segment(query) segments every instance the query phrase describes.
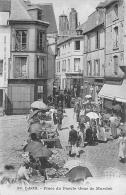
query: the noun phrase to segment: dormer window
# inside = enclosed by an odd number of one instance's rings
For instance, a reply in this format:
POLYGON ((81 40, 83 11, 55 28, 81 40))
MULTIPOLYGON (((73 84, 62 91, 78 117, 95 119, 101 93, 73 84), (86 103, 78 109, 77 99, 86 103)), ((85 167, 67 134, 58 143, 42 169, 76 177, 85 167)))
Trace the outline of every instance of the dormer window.
POLYGON ((42 20, 42 10, 38 10, 38 15, 37 19, 40 20, 42 20))

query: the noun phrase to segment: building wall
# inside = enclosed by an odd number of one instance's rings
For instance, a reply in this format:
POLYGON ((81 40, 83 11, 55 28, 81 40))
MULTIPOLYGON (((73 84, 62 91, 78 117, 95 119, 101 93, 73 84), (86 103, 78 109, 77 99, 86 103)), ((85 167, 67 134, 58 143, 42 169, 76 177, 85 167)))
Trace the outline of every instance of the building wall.
POLYGON ((84 79, 83 96, 90 94, 95 102, 99 101, 98 100, 98 91, 101 87, 103 85, 103 81, 105 70, 105 33, 103 25, 99 25, 101 26, 97 26, 94 30, 93 28, 92 31, 85 33, 84 38, 84 72, 83 70, 84 79), (91 64, 91 73, 89 74, 90 70, 89 72, 89 61, 91 64))
POLYGON ((94 74, 94 61, 96 60, 100 60, 100 75, 99 77, 104 77, 104 73, 105 59, 105 33, 103 29, 103 27, 100 28, 92 31, 84 35, 84 45, 85 43, 84 48, 84 76, 88 77, 87 72, 87 62, 90 61, 91 61, 92 65, 92 73, 91 77, 98 77, 96 76, 94 74), (99 48, 96 49, 96 32, 99 31, 100 44, 99 48), (89 38, 87 37, 90 37, 90 43, 89 40, 88 41, 89 38))
POLYGON ((87 62, 90 61, 91 61, 92 65, 92 73, 91 77, 93 77, 97 78, 98 76, 95 76, 94 73, 94 61, 96 60, 100 60, 100 75, 99 77, 104 77, 104 70, 105 60, 105 56, 104 49, 100 49, 102 50, 99 50, 85 54, 84 55, 84 76, 88 77, 86 76, 88 76, 87 73, 87 62))
POLYGON ((9 17, 9 12, 0 12, 0 25, 7 25, 7 21, 9 17))
POLYGON ((8 67, 10 56, 10 31, 9 27, 0 26, 0 60, 3 60, 3 73, 4 74, 0 75, 0 87, 7 87, 8 81, 7 83, 8 79, 8 67))
POLYGON ((48 79, 47 88, 48 96, 51 95, 53 95, 53 85, 55 77, 55 66, 56 50, 56 42, 55 35, 51 34, 53 35, 50 35, 48 37, 50 36, 50 38, 48 38, 48 53, 47 61, 48 69, 47 67, 48 71, 48 79))
MULTIPOLYGON (((2 111, 5 110, 7 105, 6 104, 7 97, 8 85, 8 68, 10 64, 10 28, 7 24, 7 21, 9 17, 9 12, 0 12, 0 60, 3 61, 1 69, 0 80, 0 88, 1 92, 0 97, 0 108, 2 105, 2 111)), ((0 111, 1 113, 1 109, 0 111)))
POLYGON ((84 45, 83 38, 79 39, 81 38, 77 38, 75 39, 69 40, 66 42, 59 45, 58 47, 60 50, 60 56, 57 56, 56 59, 56 76, 59 77, 60 83, 60 89, 63 90, 66 86, 67 88, 66 84, 67 86, 66 77, 66 73, 78 73, 83 72, 83 57, 84 45), (74 68, 74 59, 76 58, 80 58, 80 67, 78 71, 75 71, 74 68), (75 50, 75 41, 77 41, 80 40, 80 50, 75 50), (66 71, 64 71, 62 70, 63 66, 63 61, 65 61, 66 59, 66 71), (57 71, 57 65, 60 61, 60 71, 61 72, 57 71), (70 60, 70 66, 67 64, 69 63, 68 60, 70 60))
MULTIPOLYGON (((45 65, 46 71, 44 75, 43 74, 43 78, 47 77, 47 50, 45 47, 45 52, 38 51, 37 48, 37 32, 38 30, 42 30, 45 31, 45 28, 39 26, 29 25, 14 25, 16 26, 12 26, 12 43, 11 41, 12 49, 12 54, 11 58, 12 60, 11 67, 9 72, 10 72, 9 78, 11 79, 15 78, 14 74, 16 69, 14 61, 14 57, 19 56, 24 56, 28 57, 27 64, 27 75, 24 77, 29 79, 33 79, 37 78, 37 56, 38 58, 42 56, 45 57, 45 65), (15 28, 16 30, 19 29, 24 30, 24 29, 28 31, 27 49, 26 50, 22 52, 23 51, 15 51, 15 28)), ((46 45, 45 46, 46 48, 46 45)))
POLYGON ((123 77, 124 74, 123 73, 119 67, 124 65, 124 46, 125 48, 124 41, 124 5, 124 1, 122 0, 120 0, 118 4, 118 12, 117 16, 114 10, 115 10, 115 5, 117 4, 113 4, 108 7, 107 6, 106 13, 106 57, 105 72, 105 76, 108 77, 123 77), (118 58, 118 66, 117 71, 115 71, 114 62, 114 56, 117 56, 118 58), (118 28, 118 32, 117 39, 118 42, 116 46, 115 28, 118 28))

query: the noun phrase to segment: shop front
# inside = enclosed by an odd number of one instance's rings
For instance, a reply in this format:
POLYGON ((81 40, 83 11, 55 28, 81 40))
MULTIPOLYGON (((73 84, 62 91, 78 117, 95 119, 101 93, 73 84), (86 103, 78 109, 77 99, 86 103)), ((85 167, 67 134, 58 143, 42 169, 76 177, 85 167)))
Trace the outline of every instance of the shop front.
POLYGON ((83 85, 83 74, 81 73, 66 73, 66 81, 67 85, 65 86, 67 86, 67 90, 70 90, 72 94, 73 97, 82 97, 83 91, 83 87, 82 89, 83 85))
POLYGON ((104 80, 102 78, 98 79, 94 78, 85 78, 84 81, 84 88, 83 92, 84 90, 83 96, 85 97, 87 95, 91 95, 94 102, 95 101, 97 104, 98 100, 98 94, 103 85, 104 80))
POLYGON ((104 84, 98 95, 98 96, 104 100, 103 103, 104 108, 106 108, 112 110, 113 106, 114 105, 119 104, 121 106, 122 110, 123 122, 126 122, 126 79, 124 79, 121 85, 108 84, 104 84))
POLYGON ((7 109, 6 113, 9 114, 27 114, 29 111, 31 103, 39 99, 42 99, 46 104, 47 96, 47 80, 45 79, 25 79, 20 80, 10 79, 8 85, 8 94, 7 109))

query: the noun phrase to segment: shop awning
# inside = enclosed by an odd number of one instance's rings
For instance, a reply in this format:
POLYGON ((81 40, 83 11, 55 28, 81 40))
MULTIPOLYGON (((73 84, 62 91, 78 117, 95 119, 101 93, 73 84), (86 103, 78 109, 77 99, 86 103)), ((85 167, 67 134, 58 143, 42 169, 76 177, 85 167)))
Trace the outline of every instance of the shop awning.
POLYGON ((104 84, 98 95, 103 98, 109 99, 113 100, 114 99, 119 102, 126 102, 126 79, 125 79, 122 84, 123 85, 116 85, 104 84))

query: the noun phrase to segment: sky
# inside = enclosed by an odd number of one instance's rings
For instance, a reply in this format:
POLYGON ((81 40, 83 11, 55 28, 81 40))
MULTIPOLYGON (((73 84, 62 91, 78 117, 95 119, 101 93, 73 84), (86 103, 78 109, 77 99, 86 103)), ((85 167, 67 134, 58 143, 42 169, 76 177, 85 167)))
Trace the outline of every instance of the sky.
POLYGON ((75 8, 77 10, 78 14, 78 22, 80 22, 80 24, 84 23, 86 20, 88 16, 89 15, 94 11, 95 11, 96 6, 100 3, 99 2, 105 1, 103 0, 31 0, 32 3, 52 3, 53 5, 54 10, 57 24, 58 26, 58 21, 59 15, 63 13, 67 15, 68 15, 71 9, 71 8, 75 8))

